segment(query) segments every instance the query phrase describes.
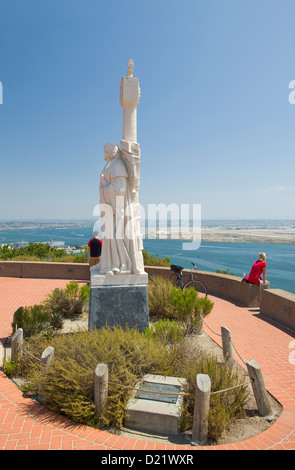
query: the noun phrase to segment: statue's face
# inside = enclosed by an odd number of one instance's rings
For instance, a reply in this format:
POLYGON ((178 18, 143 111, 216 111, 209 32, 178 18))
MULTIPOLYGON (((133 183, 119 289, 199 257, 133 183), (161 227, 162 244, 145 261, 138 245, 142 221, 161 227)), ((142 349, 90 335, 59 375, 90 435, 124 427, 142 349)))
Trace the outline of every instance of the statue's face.
POLYGON ((105 161, 109 162, 109 161, 113 160, 116 156, 117 155, 113 155, 106 152, 104 152, 105 157, 105 161))
POLYGON ((107 144, 104 149, 105 160, 108 161, 112 160, 113 159, 117 156, 118 152, 118 146, 115 144, 107 144))

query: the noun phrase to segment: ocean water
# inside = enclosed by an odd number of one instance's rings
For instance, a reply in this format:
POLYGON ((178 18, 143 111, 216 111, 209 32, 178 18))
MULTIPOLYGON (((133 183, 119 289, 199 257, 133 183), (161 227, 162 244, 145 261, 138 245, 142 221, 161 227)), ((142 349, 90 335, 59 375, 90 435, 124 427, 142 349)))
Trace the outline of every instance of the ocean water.
MULTIPOLYGON (((267 256, 267 278, 270 282, 272 288, 280 288, 295 294, 295 245, 279 244, 202 242, 199 250, 182 250, 182 241, 177 240, 153 239, 143 239, 144 249, 152 255, 160 257, 169 257, 172 264, 178 264, 186 268, 191 268, 193 261, 199 270, 213 272, 217 270, 227 270, 237 276, 241 277, 245 274, 249 274, 253 262, 257 259, 259 252, 264 251, 267 256)), ((0 245, 15 242, 51 242, 59 246, 78 245, 85 245, 93 235, 93 224, 84 226, 56 228, 52 227, 40 228, 14 229, 6 230, 2 228, 0 232, 0 245)), ((217 227, 217 223, 211 224, 217 227)), ((270 222, 268 227, 273 226, 270 222)))
POLYGON ((295 245, 277 244, 243 243, 234 243, 202 242, 199 250, 182 250, 182 242, 177 240, 150 240, 144 240, 144 249, 149 253, 161 258, 167 256, 171 259, 171 264, 178 264, 185 268, 192 268, 192 262, 195 263, 198 269, 203 271, 216 272, 216 270, 227 270, 237 276, 243 277, 244 273, 248 275, 253 264, 261 251, 265 252, 267 257, 267 278, 270 282, 271 288, 283 289, 290 292, 295 293, 295 245))

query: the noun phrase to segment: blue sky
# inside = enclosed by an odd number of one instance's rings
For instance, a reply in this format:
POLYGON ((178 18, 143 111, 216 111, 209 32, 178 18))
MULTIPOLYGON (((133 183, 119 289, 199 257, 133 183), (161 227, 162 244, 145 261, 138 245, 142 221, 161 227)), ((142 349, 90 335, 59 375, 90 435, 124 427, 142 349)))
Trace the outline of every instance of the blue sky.
POLYGON ((295 33, 295 0, 94 0, 0 0, 0 79, 3 89, 3 102, 0 106, 0 219, 92 218, 94 208, 98 201, 99 174, 104 165, 103 145, 110 141, 120 142, 122 135, 122 109, 119 103, 119 89, 121 77, 126 75, 128 60, 133 59, 135 64, 134 75, 140 78, 141 97, 138 113, 138 138, 142 153, 140 202, 145 208, 149 204, 202 204, 202 218, 295 218, 295 142, 294 138, 295 108, 289 101, 289 83, 295 79, 294 53, 295 33))

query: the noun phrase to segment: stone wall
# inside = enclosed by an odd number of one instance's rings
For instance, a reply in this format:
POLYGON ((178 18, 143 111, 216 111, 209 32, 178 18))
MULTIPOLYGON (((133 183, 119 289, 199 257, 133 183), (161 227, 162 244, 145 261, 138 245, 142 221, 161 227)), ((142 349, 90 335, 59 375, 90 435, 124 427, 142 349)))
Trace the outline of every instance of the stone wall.
POLYGON ((89 281, 90 279, 90 270, 88 264, 80 263, 68 263, 46 262, 13 261, 0 261, 0 277, 38 278, 53 279, 63 279, 89 281))
MULTIPOLYGON (((241 283, 241 278, 233 276, 202 271, 198 271, 197 277, 206 284, 209 293, 233 301, 238 302, 250 308, 260 308, 260 313, 288 328, 295 331, 295 295, 286 291, 278 289, 265 289, 260 292, 259 286, 241 283)), ((75 263, 52 263, 16 261, 0 261, 0 277, 46 278, 49 279, 65 279, 89 282, 90 278, 89 264, 75 263)), ((169 278, 172 273, 169 268, 157 267, 145 267, 146 273, 151 273, 169 278)), ((185 276, 190 275, 190 270, 183 270, 185 276)))
POLYGON ((265 316, 291 329, 291 330, 295 331, 295 294, 290 293, 280 289, 268 289, 263 291, 261 295, 260 309, 260 313, 265 316))

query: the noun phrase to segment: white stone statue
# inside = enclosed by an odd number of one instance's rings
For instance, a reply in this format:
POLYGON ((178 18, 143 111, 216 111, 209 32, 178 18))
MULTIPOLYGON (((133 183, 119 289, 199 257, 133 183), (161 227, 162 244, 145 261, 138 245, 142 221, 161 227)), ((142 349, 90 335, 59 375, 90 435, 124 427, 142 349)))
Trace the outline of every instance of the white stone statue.
POLYGON ((122 78, 120 89, 120 102, 123 108, 123 138, 119 146, 114 143, 105 144, 104 149, 106 164, 100 176, 99 192, 100 196, 100 207, 103 239, 101 257, 99 264, 91 268, 91 273, 105 275, 130 274, 144 274, 144 268, 142 250, 142 240, 140 232, 140 206, 138 200, 138 195, 140 180, 140 148, 137 142, 137 122, 136 109, 139 102, 140 92, 138 78, 133 78, 133 61, 129 61, 127 76, 122 78))

